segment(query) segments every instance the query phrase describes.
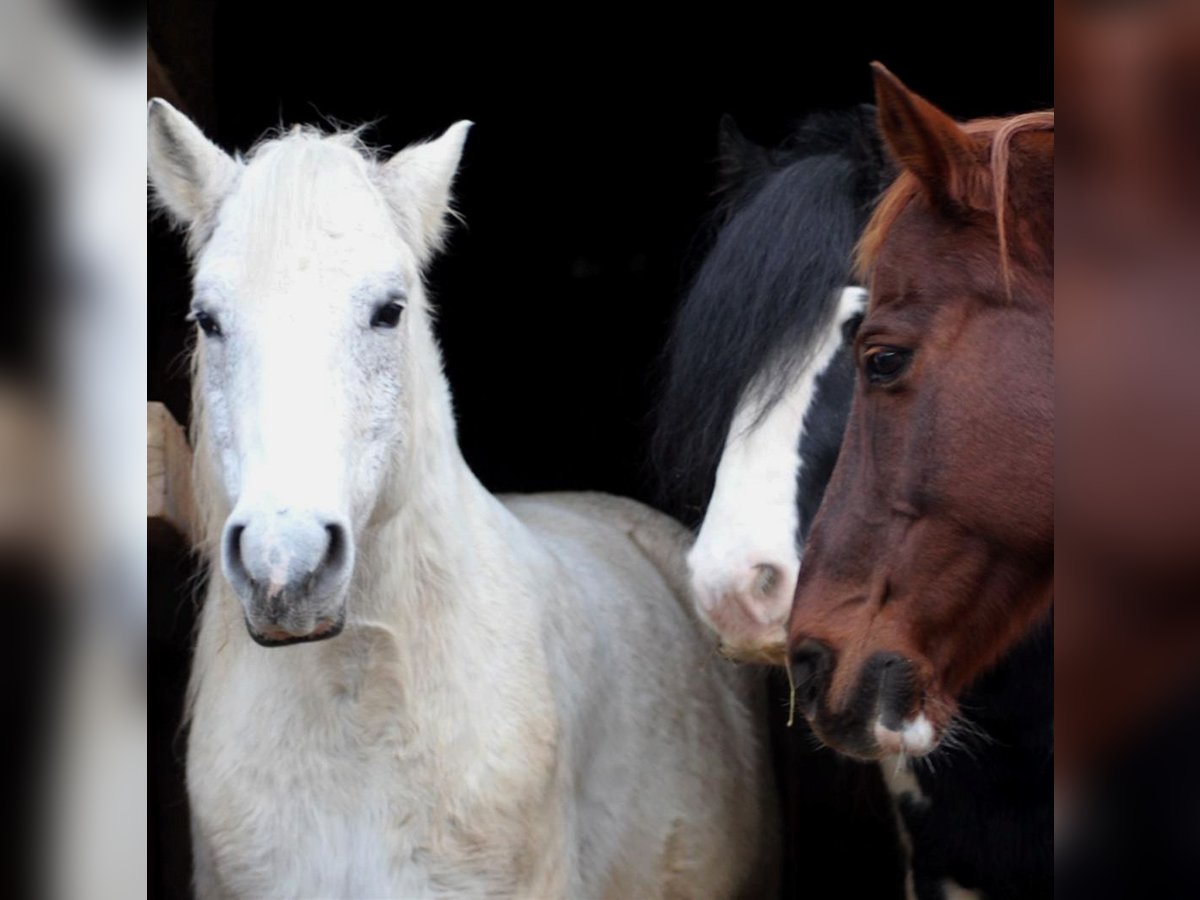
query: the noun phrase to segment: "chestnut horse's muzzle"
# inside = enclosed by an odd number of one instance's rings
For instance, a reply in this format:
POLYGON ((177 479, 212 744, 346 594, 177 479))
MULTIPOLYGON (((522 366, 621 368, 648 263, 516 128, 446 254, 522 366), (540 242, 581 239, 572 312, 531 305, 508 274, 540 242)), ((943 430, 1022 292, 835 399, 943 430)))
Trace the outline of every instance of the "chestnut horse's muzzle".
POLYGON ((919 698, 914 668, 910 661, 896 653, 878 652, 870 656, 862 666, 850 690, 841 698, 831 698, 837 656, 827 644, 813 639, 805 639, 791 652, 790 661, 797 705, 803 712, 822 741, 838 751, 860 758, 873 759, 903 749, 888 738, 890 733, 903 734, 919 698))

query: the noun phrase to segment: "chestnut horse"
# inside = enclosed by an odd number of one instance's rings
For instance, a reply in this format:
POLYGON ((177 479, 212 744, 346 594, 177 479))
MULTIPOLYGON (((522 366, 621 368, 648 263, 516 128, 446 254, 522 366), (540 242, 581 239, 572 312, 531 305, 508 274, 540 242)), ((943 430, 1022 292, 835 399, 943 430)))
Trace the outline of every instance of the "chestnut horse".
MULTIPOLYGON (((812 527, 789 624, 788 645, 798 704, 824 743, 858 758, 927 755, 960 732, 963 695, 985 684, 984 696, 1007 707, 967 711, 986 719, 993 738, 1008 718, 1022 721, 1001 739, 1005 765, 970 775, 961 757, 939 757, 935 773, 916 767, 909 812, 927 804, 948 760, 958 769, 954 840, 938 848, 938 861, 913 859, 917 896, 941 896, 951 884, 983 890, 987 896, 1029 896, 1049 892, 1049 780, 1052 753, 1048 627, 1053 575, 1053 112, 958 124, 875 64, 875 84, 882 134, 902 173, 881 201, 859 245, 859 265, 870 284, 869 307, 853 344, 859 374, 841 453, 812 527), (982 864, 998 834, 1025 816, 1037 846, 1013 852, 1001 865, 982 864), (1005 657, 1022 660, 1015 675, 1044 672, 1033 685, 1035 721, 1007 683, 995 685, 995 667, 1005 657), (1005 808, 1033 771, 1045 780, 1045 795, 1024 796, 1026 809, 1005 808)), ((905 815, 910 831, 923 820, 905 815)))

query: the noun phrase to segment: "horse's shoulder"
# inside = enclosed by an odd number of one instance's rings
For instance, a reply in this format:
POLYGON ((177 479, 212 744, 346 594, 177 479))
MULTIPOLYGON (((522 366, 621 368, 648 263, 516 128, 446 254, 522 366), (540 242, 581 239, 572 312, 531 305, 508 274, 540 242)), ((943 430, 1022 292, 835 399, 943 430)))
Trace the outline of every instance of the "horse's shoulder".
POLYGON ((663 576, 673 593, 681 597, 690 596, 686 557, 694 538, 687 528, 670 516, 633 499, 599 492, 554 492, 537 494, 505 495, 500 499, 519 519, 547 524, 566 519, 575 520, 592 532, 598 527, 621 533, 663 576))
POLYGON ((686 554, 693 536, 681 523, 666 514, 633 499, 599 492, 555 492, 551 493, 503 495, 500 499, 519 519, 563 516, 583 520, 590 524, 610 527, 624 532, 639 546, 654 547, 663 552, 686 554))

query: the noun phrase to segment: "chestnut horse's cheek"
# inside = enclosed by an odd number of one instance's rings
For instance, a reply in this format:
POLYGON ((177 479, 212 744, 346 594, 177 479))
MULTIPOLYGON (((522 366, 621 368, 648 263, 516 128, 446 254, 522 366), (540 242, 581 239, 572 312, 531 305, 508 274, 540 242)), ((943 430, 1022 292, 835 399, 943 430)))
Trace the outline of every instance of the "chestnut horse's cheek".
POLYGON ((939 408, 922 412, 913 434, 912 457, 929 461, 918 470, 914 493, 921 499, 918 505, 936 515, 954 519, 970 532, 1025 552, 1053 540, 1054 429, 1052 404, 1043 383, 1052 380, 1052 369, 1040 359, 999 379, 988 371, 988 360, 1014 340, 1009 331, 1021 322, 1002 318, 990 334, 980 327, 968 328, 926 385, 930 405, 939 408), (1014 478, 1014 459, 1020 460, 1020 478, 1014 478))

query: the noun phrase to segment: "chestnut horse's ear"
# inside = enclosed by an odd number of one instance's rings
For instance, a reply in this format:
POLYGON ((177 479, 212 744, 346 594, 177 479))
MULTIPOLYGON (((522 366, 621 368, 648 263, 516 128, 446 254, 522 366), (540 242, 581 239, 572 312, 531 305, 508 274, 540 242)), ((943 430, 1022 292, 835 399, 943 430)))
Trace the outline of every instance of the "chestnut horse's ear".
POLYGON ((964 130, 952 119, 932 104, 911 91, 881 63, 873 61, 872 66, 881 133, 891 153, 901 167, 915 174, 934 204, 946 210, 979 209, 990 208, 992 204, 987 163, 964 130))

